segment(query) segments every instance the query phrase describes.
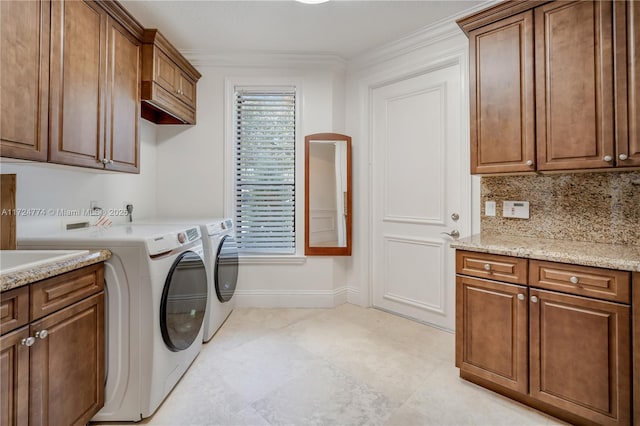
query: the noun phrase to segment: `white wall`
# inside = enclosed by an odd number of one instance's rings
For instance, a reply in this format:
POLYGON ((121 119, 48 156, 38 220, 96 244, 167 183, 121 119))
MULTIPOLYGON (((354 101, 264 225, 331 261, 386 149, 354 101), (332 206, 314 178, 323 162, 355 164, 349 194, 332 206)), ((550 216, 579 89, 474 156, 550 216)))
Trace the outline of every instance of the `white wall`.
MULTIPOLYGON (((24 214, 17 216, 17 236, 22 236, 55 232, 62 229, 66 223, 88 220, 95 224, 96 217, 76 217, 67 212, 62 212, 58 209, 82 212, 83 209, 88 209, 92 200, 104 209, 122 209, 126 203, 134 203, 134 217, 142 217, 152 214, 155 208, 156 166, 155 126, 141 119, 140 124, 141 161, 140 174, 135 174, 104 172, 74 167, 43 163, 25 162, 3 158, 0 164, 0 173, 15 173, 17 177, 17 186, 16 205, 24 214), (38 212, 28 212, 33 208, 38 212)), ((124 216, 111 216, 112 222, 121 223, 128 219, 124 216)))
MULTIPOLYGON (((237 81, 260 84, 273 80, 295 84, 301 88, 302 98, 297 98, 301 108, 298 148, 304 148, 304 135, 323 132, 344 132, 344 66, 333 60, 311 65, 304 62, 271 63, 257 67, 252 64, 226 66, 210 65, 216 61, 190 56, 191 60, 203 76, 198 83, 197 125, 192 127, 174 126, 159 126, 157 132, 157 216, 198 216, 221 217, 231 215, 229 189, 233 183, 225 172, 225 125, 225 85, 237 81), (225 196, 229 199, 225 206, 225 196)), ((324 307, 346 302, 346 284, 342 272, 344 261, 329 257, 299 257, 290 260, 284 259, 275 262, 256 259, 242 262, 236 296, 238 306, 256 306, 324 307)), ((304 173, 298 175, 297 209, 303 218, 304 197, 304 173)), ((303 222, 299 221, 298 238, 304 237, 303 222)), ((298 164, 304 168, 302 155, 298 164)))

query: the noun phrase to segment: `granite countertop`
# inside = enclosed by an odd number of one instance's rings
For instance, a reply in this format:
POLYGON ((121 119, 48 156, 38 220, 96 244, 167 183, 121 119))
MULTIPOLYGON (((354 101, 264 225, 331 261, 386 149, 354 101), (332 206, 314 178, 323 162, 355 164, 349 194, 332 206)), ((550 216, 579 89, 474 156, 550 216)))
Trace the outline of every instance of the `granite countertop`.
POLYGON ((0 292, 6 291, 71 271, 107 260, 112 256, 110 250, 90 250, 88 254, 83 254, 70 258, 59 261, 37 266, 27 270, 12 272, 6 274, 0 275, 0 292))
POLYGON ((558 262, 620 270, 640 272, 640 246, 622 245, 560 240, 503 235, 495 235, 477 234, 451 242, 451 248, 479 252, 558 262))

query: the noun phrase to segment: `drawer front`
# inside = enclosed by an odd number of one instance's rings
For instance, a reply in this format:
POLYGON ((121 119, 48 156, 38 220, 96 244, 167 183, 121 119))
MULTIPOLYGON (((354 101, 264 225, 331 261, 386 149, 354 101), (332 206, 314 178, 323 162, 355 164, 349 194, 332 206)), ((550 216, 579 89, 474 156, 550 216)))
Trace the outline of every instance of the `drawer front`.
POLYGON ((523 285, 527 285, 527 269, 528 261, 525 259, 507 256, 456 250, 456 273, 465 275, 523 285))
POLYGON ((31 321, 35 320, 72 304, 104 289, 104 266, 102 263, 93 265, 68 273, 51 278, 31 285, 31 321))
POLYGON ((24 286, 0 294, 0 335, 27 324, 29 321, 29 286, 24 286))
POLYGON ((534 260, 530 260, 530 273, 529 286, 572 294, 625 303, 630 303, 630 283, 631 276, 630 272, 598 268, 534 260))

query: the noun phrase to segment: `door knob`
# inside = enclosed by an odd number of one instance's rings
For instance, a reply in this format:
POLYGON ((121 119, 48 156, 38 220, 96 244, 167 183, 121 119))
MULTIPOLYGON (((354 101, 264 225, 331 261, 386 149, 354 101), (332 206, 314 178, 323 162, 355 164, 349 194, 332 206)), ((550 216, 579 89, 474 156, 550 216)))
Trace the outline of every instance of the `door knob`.
POLYGON ((450 237, 455 238, 453 239, 459 238, 460 235, 458 230, 455 229, 450 232, 451 233, 445 232, 441 232, 441 234, 444 234, 449 236, 450 237))

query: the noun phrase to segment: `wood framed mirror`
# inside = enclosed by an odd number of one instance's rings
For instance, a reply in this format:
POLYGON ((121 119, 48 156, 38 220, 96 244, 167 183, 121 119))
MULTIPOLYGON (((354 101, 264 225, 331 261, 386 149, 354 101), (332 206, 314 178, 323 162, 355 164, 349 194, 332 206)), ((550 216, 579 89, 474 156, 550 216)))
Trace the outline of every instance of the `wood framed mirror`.
POLYGON ((352 227, 352 194, 351 137, 335 133, 320 133, 305 136, 305 255, 330 256, 351 256, 352 227))

